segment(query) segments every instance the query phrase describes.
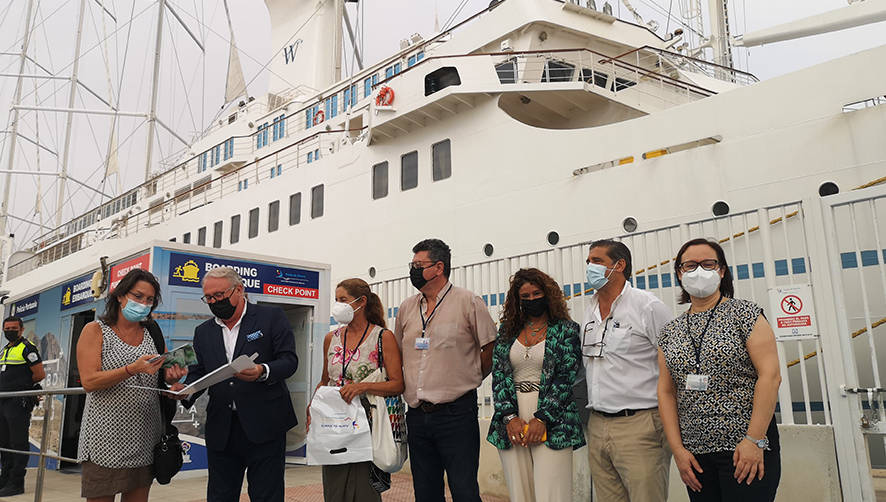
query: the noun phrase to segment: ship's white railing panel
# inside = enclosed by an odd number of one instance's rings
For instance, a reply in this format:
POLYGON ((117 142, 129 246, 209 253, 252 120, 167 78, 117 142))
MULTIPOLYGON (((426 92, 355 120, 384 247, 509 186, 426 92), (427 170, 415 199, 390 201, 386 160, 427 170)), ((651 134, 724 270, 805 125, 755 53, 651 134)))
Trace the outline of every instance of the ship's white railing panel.
POLYGON ((749 73, 678 53, 647 46, 643 46, 619 56, 614 59, 631 64, 638 67, 650 69, 667 74, 669 69, 678 69, 707 76, 740 85, 748 85, 759 82, 758 78, 749 73))
MULTIPOLYGON (((771 207, 618 236, 631 249, 633 260, 633 286, 656 294, 677 315, 688 307, 678 304, 680 290, 675 277, 674 258, 680 246, 691 238, 705 237, 721 242, 734 277, 735 297, 756 301, 769 314, 769 289, 781 285, 810 283, 810 265, 802 206, 799 202, 771 207)), ((588 297, 593 293, 585 278, 588 242, 515 256, 453 267, 450 279, 456 285, 468 288, 484 299, 493 318, 498 321, 510 278, 519 268, 536 267, 554 277, 562 287, 573 319, 581 323, 588 297)), ((783 383, 779 395, 779 417, 782 424, 832 424, 822 357, 820 335, 806 339, 781 340, 777 342, 783 383)), ((373 283, 373 288, 380 296, 392 325, 401 301, 416 293, 406 277, 373 283)), ((479 390, 480 416, 489 417, 493 413, 491 386, 488 377, 479 390)))

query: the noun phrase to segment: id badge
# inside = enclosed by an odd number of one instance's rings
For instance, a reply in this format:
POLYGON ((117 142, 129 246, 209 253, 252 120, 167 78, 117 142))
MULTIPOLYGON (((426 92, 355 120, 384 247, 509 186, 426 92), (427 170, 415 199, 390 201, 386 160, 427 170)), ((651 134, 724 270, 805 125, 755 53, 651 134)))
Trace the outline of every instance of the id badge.
POLYGON ((710 379, 710 375, 690 374, 686 374, 686 390, 695 391, 701 391, 703 392, 708 390, 709 383, 710 379))
POLYGON ((6 364, 2 364, 4 365, 0 365, 0 372, 5 372, 6 370, 6 364))
POLYGON ((430 337, 418 337, 415 341, 415 349, 420 350, 428 350, 430 345, 430 337))

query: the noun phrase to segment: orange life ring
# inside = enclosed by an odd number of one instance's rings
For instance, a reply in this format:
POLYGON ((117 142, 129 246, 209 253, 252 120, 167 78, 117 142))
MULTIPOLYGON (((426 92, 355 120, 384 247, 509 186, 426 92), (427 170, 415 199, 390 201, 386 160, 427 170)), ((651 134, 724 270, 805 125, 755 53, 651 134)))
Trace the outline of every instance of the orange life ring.
POLYGON ((393 103, 394 99, 394 93, 393 89, 387 86, 385 86, 380 89, 378 94, 376 98, 376 106, 389 106, 393 103))
POLYGON ((314 115, 313 121, 313 125, 316 125, 325 121, 325 114, 323 110, 318 110, 314 115))

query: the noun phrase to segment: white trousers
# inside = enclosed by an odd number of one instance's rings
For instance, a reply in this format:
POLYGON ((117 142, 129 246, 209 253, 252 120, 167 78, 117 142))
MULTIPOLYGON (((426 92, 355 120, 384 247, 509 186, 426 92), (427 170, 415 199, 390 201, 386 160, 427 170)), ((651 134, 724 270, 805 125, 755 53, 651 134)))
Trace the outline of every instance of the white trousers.
MULTIPOLYGON (((512 446, 508 449, 499 451, 505 477, 512 502, 570 502, 572 498, 572 469, 573 449, 569 447, 561 450, 553 450, 541 443, 530 447, 512 446)), ((521 393, 517 392, 518 412, 521 419, 528 423, 537 409, 538 392, 521 393)))

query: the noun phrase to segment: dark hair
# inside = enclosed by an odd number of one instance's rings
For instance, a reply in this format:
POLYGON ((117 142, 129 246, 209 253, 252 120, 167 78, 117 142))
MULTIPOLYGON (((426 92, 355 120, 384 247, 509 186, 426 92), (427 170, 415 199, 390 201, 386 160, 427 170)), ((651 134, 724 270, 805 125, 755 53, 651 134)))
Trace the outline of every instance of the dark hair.
POLYGON ((416 244, 412 249, 413 254, 423 251, 428 252, 429 258, 435 263, 439 261, 443 262, 444 268, 444 276, 449 278, 451 269, 451 251, 448 245, 441 240, 437 239, 425 239, 416 244))
POLYGON ((568 309, 562 290, 555 280, 543 272, 535 268, 525 268, 519 270, 512 276, 500 318, 501 334, 507 339, 517 336, 527 320, 520 307, 519 289, 525 284, 531 283, 543 291, 547 302, 547 312, 551 320, 570 320, 568 309))
MULTIPOLYGON (((733 276, 731 270, 728 266, 724 250, 716 241, 710 240, 703 238, 697 238, 684 243, 679 250, 675 259, 675 270, 679 270, 682 263, 682 256, 689 247, 696 245, 706 245, 712 248, 716 252, 717 258, 720 268, 724 270, 724 274, 721 280, 719 289, 722 297, 732 298, 734 294, 733 276)), ((679 303, 683 304, 691 302, 689 293, 683 288, 679 277, 676 277, 677 282, 680 286, 682 291, 680 296, 679 303)))
POLYGON ((630 251, 624 243, 610 239, 601 239, 592 242, 589 249, 593 249, 597 247, 605 247, 607 251, 607 255, 613 262, 613 264, 620 260, 625 260, 625 267, 623 274, 626 280, 631 278, 632 272, 632 260, 630 251))
MULTIPOLYGON (((140 281, 148 282, 154 289, 154 301, 151 307, 151 313, 162 302, 159 282, 153 274, 143 269, 133 269, 124 276, 114 289, 108 295, 106 302, 105 312, 100 318, 104 323, 112 326, 116 323, 121 307, 120 298, 127 294, 140 281)), ((151 319, 150 314, 142 323, 144 323, 151 319)))
POLYGON ((384 308, 378 295, 371 291, 370 287, 364 280, 357 278, 351 278, 339 282, 337 286, 343 288, 351 296, 355 298, 364 297, 367 299, 365 310, 365 316, 368 322, 386 328, 384 308))
POLYGON ((18 323, 20 328, 23 330, 23 320, 20 318, 16 316, 9 316, 3 320, 3 322, 4 326, 6 322, 16 322, 18 323))

